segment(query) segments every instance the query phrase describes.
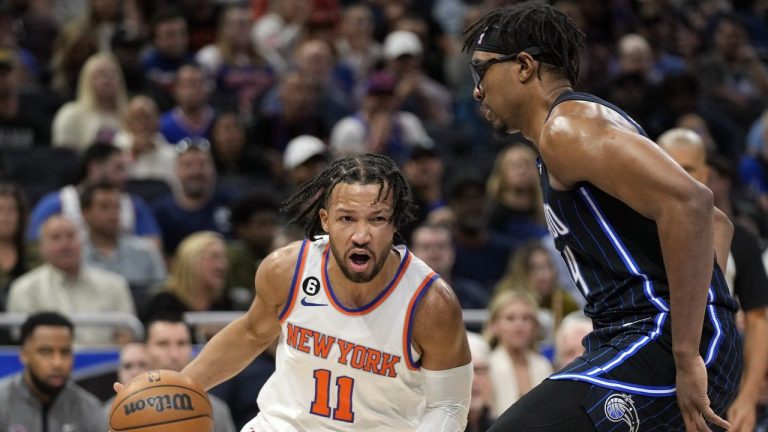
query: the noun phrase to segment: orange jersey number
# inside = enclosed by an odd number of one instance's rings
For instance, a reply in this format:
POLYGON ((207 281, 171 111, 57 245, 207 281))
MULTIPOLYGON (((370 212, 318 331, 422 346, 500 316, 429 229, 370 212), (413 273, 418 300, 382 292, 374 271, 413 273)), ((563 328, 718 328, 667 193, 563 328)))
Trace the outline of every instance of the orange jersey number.
MULTIPOLYGON (((316 369, 313 374, 315 381, 315 400, 312 402, 310 412, 316 415, 326 417, 331 417, 330 396, 331 371, 323 369, 316 369)), ((352 410, 352 397, 354 385, 354 379, 346 376, 341 376, 336 378, 337 396, 337 407, 332 411, 333 419, 350 423, 354 422, 354 413, 352 410)))

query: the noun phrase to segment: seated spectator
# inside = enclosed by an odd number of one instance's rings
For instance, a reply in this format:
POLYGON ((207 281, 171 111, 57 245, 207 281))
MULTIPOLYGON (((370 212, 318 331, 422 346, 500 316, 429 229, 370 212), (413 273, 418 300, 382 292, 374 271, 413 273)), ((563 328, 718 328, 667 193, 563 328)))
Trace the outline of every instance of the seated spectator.
POLYGON ((337 63, 331 44, 325 40, 315 38, 302 41, 293 53, 293 65, 298 72, 310 78, 318 90, 319 105, 323 108, 319 113, 327 124, 332 125, 344 117, 352 114, 355 110, 355 102, 352 96, 352 90, 354 86, 354 72, 342 64, 337 63))
POLYGON ((230 310, 228 299, 224 296, 226 276, 228 268, 228 261, 226 247, 223 240, 219 234, 207 231, 203 231, 191 235, 179 245, 179 249, 171 267, 171 273, 166 281, 156 288, 157 293, 149 300, 142 314, 142 321, 146 321, 159 314, 167 312, 180 313, 191 311, 230 310))
MULTIPOLYGON (((90 57, 99 51, 97 38, 93 35, 80 28, 68 27, 61 30, 53 45, 53 55, 51 59, 51 86, 61 100, 69 100, 75 98, 78 85, 78 78, 85 63, 90 57)), ((64 2, 55 2, 59 4, 64 2)))
MULTIPOLYGON (((142 342, 130 342, 120 346, 117 375, 118 382, 126 384, 135 377, 149 370, 149 360, 146 345, 142 342)), ((111 414, 111 409, 115 399, 115 395, 102 404, 104 416, 108 419, 111 414)))
POLYGON ((328 122, 321 116, 320 89, 312 78, 298 71, 293 71, 282 75, 278 86, 266 97, 262 107, 262 115, 258 117, 254 129, 254 140, 277 164, 290 140, 301 135, 312 135, 324 140, 328 138, 330 129, 328 122))
POLYGON ((491 292, 496 284, 504 275, 512 250, 508 240, 488 227, 488 210, 484 196, 485 186, 483 181, 473 176, 468 176, 457 178, 448 190, 448 205, 454 217, 454 239, 456 251, 456 259, 452 272, 454 277, 463 277, 481 283, 487 291, 491 292))
POLYGON ((185 138, 209 138, 214 117, 214 109, 209 105, 210 83, 203 69, 199 65, 187 64, 179 68, 174 82, 173 93, 176 104, 174 108, 163 114, 160 120, 160 131, 169 143, 176 143, 185 138))
POLYGON ((254 283, 255 273, 262 260, 273 250, 272 246, 280 227, 280 202, 277 197, 267 192, 256 191, 243 197, 233 204, 230 218, 235 238, 228 246, 229 270, 227 274, 227 295, 234 310, 247 310, 251 305, 254 295, 254 283))
POLYGON ((101 53, 91 56, 83 67, 78 84, 77 99, 62 106, 54 118, 52 126, 52 141, 54 146, 70 148, 81 152, 95 143, 110 144, 118 130, 127 101, 126 90, 120 66, 112 54, 101 53))
POLYGON ((20 359, 24 372, 4 381, 0 385, 0 431, 65 431, 102 432, 107 430, 107 420, 100 408, 101 404, 97 398, 70 380, 74 363, 73 342, 75 334, 72 323, 62 315, 51 312, 42 312, 28 317, 21 329, 21 348, 20 359))
POLYGON ((349 4, 344 10, 339 35, 334 46, 339 57, 339 63, 347 66, 354 72, 355 83, 360 84, 364 83, 376 64, 380 62, 383 58, 382 46, 374 37, 374 16, 369 6, 363 3, 349 4))
POLYGON ((489 292, 478 282, 458 276, 451 275, 456 256, 450 228, 440 225, 423 224, 417 227, 413 232, 410 245, 413 254, 421 259, 431 268, 441 276, 456 294, 463 309, 486 309, 490 298, 489 292))
POLYGON ((489 224, 490 228, 507 236, 514 244, 521 244, 531 239, 538 239, 548 234, 546 229, 543 211, 541 192, 536 165, 536 154, 531 148, 521 143, 517 143, 501 150, 496 159, 492 170, 488 178, 486 189, 487 196, 492 204, 489 224))
POLYGON ((81 196, 80 202, 87 231, 83 244, 83 254, 85 263, 120 275, 126 279, 131 288, 135 304, 140 305, 144 303, 148 288, 166 279, 165 262, 156 247, 133 235, 121 233, 119 219, 121 192, 117 186, 107 183, 97 183, 86 187, 81 196))
POLYGON ((218 174, 222 177, 245 177, 253 179, 258 178, 271 181, 271 173, 268 158, 261 154, 256 146, 248 141, 248 135, 245 125, 238 114, 232 111, 226 111, 217 115, 213 122, 211 134, 212 153, 218 174))
POLYGON ((413 113, 430 126, 447 126, 451 124, 453 118, 452 111, 452 99, 449 91, 441 84, 428 76, 423 70, 423 45, 417 34, 407 30, 396 30, 387 35, 384 41, 384 56, 386 60, 387 70, 394 74, 397 84, 396 94, 397 104, 402 109, 413 113))
POLYGON ((494 386, 494 415, 497 417, 529 391, 549 376, 553 371, 550 362, 535 350, 536 336, 538 332, 537 309, 535 299, 529 294, 523 291, 505 291, 496 296, 491 302, 486 331, 490 336, 493 349, 489 361, 491 382, 506 384, 494 386))
POLYGON ((321 172, 329 164, 328 149, 325 143, 318 138, 310 135, 301 135, 294 138, 289 142, 283 155, 282 166, 286 172, 289 185, 291 189, 295 188, 321 172))
POLYGON ((504 275, 495 288, 496 293, 512 290, 524 290, 530 293, 536 299, 539 310, 538 320, 542 330, 542 340, 553 343, 554 332, 559 326, 564 316, 572 312, 580 310, 579 304, 559 285, 557 271, 550 252, 539 241, 532 241, 523 245, 514 252, 504 275))
POLYGON ((586 351, 582 341, 593 329, 592 321, 583 315, 582 311, 576 311, 565 316, 560 325, 556 330, 554 342, 555 346, 555 357, 554 364, 555 370, 559 370, 565 367, 586 351))
MULTIPOLYGON (((178 314, 167 313, 169 314, 158 315, 149 321, 146 326, 146 343, 149 369, 164 369, 179 372, 192 360, 192 337, 191 330, 178 314)), ((230 410, 226 403, 214 395, 208 394, 212 407, 213 421, 213 431, 220 432, 235 432, 230 410)))
POLYGON ((196 60, 216 82, 215 98, 218 107, 224 106, 236 110, 246 117, 250 117, 254 103, 258 103, 265 93, 276 82, 272 69, 259 53, 249 37, 251 26, 250 12, 247 6, 235 3, 224 7, 219 19, 216 42, 200 49, 195 56, 196 60))
MULTIPOLYGON (((34 240, 38 238, 41 225, 52 215, 63 214, 73 222, 83 234, 85 230, 79 199, 80 194, 86 185, 102 182, 108 182, 116 185, 122 189, 127 180, 127 165, 125 157, 119 149, 113 146, 104 144, 94 144, 83 154, 80 171, 75 183, 59 190, 45 195, 32 210, 30 224, 27 235, 30 240, 34 240)), ((157 221, 148 205, 140 198, 131 194, 123 193, 120 208, 120 225, 122 230, 153 241, 159 245, 160 241, 160 229, 157 221)))
POLYGON ((182 13, 174 9, 162 9, 157 11, 151 20, 150 31, 151 45, 142 58, 142 68, 147 78, 165 92, 168 96, 172 94, 177 72, 181 66, 191 63, 194 59, 188 49, 189 37, 186 19, 182 13))
POLYGON ((4 310, 6 298, 10 284, 16 279, 28 271, 31 267, 30 258, 27 247, 25 233, 28 215, 26 203, 19 188, 11 183, 0 183, 0 311, 4 310))
POLYGON ((12 50, 0 49, 0 150, 4 151, 11 150, 25 150, 37 146, 46 146, 50 145, 49 120, 41 111, 40 107, 28 106, 20 96, 22 71, 16 54, 12 50))
MULTIPOLYGON (((763 212, 768 214, 768 140, 764 139, 760 151, 753 155, 746 154, 742 158, 739 165, 739 175, 742 182, 758 197, 758 201, 763 212)), ((768 128, 763 134, 768 135, 768 128)))
POLYGON ((277 2, 270 2, 270 11, 259 18, 253 26, 251 36, 253 42, 260 54, 264 56, 276 72, 281 73, 286 72, 290 66, 289 57, 298 41, 302 40, 303 32, 303 26, 312 11, 312 3, 304 0, 284 0, 277 2))
POLYGON ((128 166, 129 178, 138 180, 151 179, 164 180, 170 187, 175 187, 176 179, 169 167, 175 166, 176 154, 173 148, 159 131, 159 116, 157 107, 154 101, 146 96, 140 95, 131 99, 126 110, 122 128, 117 134, 114 141, 114 145, 124 151, 128 160, 128 166))
POLYGON ((490 348, 487 342, 481 335, 471 332, 466 332, 472 359, 473 371, 471 397, 468 414, 468 420, 465 432, 485 432, 490 428, 494 420, 492 416, 492 407, 494 391, 494 384, 489 375, 489 367, 490 348))
MULTIPOLYGON (((64 313, 95 312, 115 312, 136 313, 128 284, 123 277, 114 273, 93 267, 83 262, 81 250, 82 246, 79 232, 74 224, 63 216, 52 216, 42 225, 39 247, 44 264, 20 277, 11 284, 7 308, 9 312, 31 313, 48 310, 64 313)), ((126 333, 103 327, 89 327, 78 331, 75 337, 75 342, 80 345, 100 345, 113 343, 126 338, 126 333)))
POLYGON ((436 214, 443 211, 447 211, 447 204, 445 200, 443 177, 445 170, 444 160, 435 148, 418 146, 411 149, 410 154, 402 166, 402 171, 412 190, 417 208, 414 221, 400 228, 400 232, 404 238, 410 238, 413 228, 427 221, 431 214, 436 214))
POLYGON ((412 113, 400 110, 395 95, 395 78, 387 72, 378 72, 371 76, 367 84, 360 111, 354 115, 340 120, 334 127, 331 133, 331 146, 338 157, 369 152, 387 155, 399 164, 405 162, 412 148, 419 146, 428 147, 433 146, 433 142, 426 132, 418 117, 412 113))
POLYGON ((164 253, 169 256, 173 255, 179 243, 188 235, 198 231, 209 230, 225 234, 230 233, 229 216, 229 206, 231 199, 229 195, 217 187, 217 175, 211 154, 210 143, 203 139, 186 139, 177 145, 176 175, 179 188, 175 191, 156 200, 152 206, 163 235, 164 253))

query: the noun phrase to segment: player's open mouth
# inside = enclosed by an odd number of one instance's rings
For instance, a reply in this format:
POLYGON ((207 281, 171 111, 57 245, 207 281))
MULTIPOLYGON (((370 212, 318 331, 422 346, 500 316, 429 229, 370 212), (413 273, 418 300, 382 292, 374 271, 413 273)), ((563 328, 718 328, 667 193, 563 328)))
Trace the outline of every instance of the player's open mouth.
POLYGON ((360 253, 352 253, 350 257, 351 266, 354 271, 364 271, 367 265, 371 258, 369 255, 360 253))

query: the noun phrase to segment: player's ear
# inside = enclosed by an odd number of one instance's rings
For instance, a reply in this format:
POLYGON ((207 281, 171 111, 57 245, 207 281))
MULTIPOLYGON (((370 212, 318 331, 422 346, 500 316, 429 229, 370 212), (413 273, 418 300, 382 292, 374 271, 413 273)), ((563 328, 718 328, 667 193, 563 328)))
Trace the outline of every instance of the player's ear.
POLYGON ((326 209, 322 208, 320 209, 319 210, 319 216, 322 228, 327 234, 328 230, 328 212, 326 209))
POLYGON ((518 79, 520 82, 524 82, 534 76, 534 72, 536 67, 538 67, 538 64, 529 53, 525 52, 521 52, 518 56, 517 60, 518 68, 516 69, 518 72, 518 79))

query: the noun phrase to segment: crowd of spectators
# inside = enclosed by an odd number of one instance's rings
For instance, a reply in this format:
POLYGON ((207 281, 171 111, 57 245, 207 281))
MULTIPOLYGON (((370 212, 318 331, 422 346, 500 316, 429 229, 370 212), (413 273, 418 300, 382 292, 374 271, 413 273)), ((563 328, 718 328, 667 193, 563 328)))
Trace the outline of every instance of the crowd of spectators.
MULTIPOLYGON (((367 152, 387 154, 403 169, 419 206, 416 220, 397 235, 452 286, 464 309, 488 309, 488 322, 472 326, 471 345, 478 389, 468 430, 484 430, 491 419, 580 350, 572 342, 590 328, 575 312, 584 304, 549 236, 539 188, 535 149, 521 136, 494 133, 473 99, 468 53, 462 52, 462 29, 485 11, 517 1, 491 0, 16 0, 0 3, 0 309, 11 312, 126 312, 154 325, 158 316, 194 311, 245 310, 252 300, 254 271, 270 251, 302 237, 279 213, 280 201, 337 157, 367 152)), ((655 141, 673 128, 672 142, 692 133, 699 142, 709 175, 698 178, 713 190, 716 205, 738 224, 739 245, 731 251, 735 260, 749 254, 749 268, 736 264, 729 281, 747 311, 762 311, 768 304, 746 302, 745 289, 767 289, 768 246, 768 1, 764 0, 557 0, 549 2, 576 22, 586 35, 578 90, 593 93, 626 110, 655 141)), ((129 356, 145 365, 160 364, 142 357, 154 347, 131 344, 131 335, 100 328, 71 330, 67 321, 45 315, 41 325, 64 331, 73 345, 120 344, 129 356)), ((219 390, 239 427, 254 414, 253 389, 243 392, 237 378, 219 390)), ((266 353, 241 375, 262 383, 274 363, 266 353)), ((201 344, 216 328, 183 329, 182 339, 195 336, 201 344)), ((758 417, 768 426, 768 395, 755 395, 761 406, 758 417)), ((31 327, 21 342, 34 345, 39 335, 31 327)))

